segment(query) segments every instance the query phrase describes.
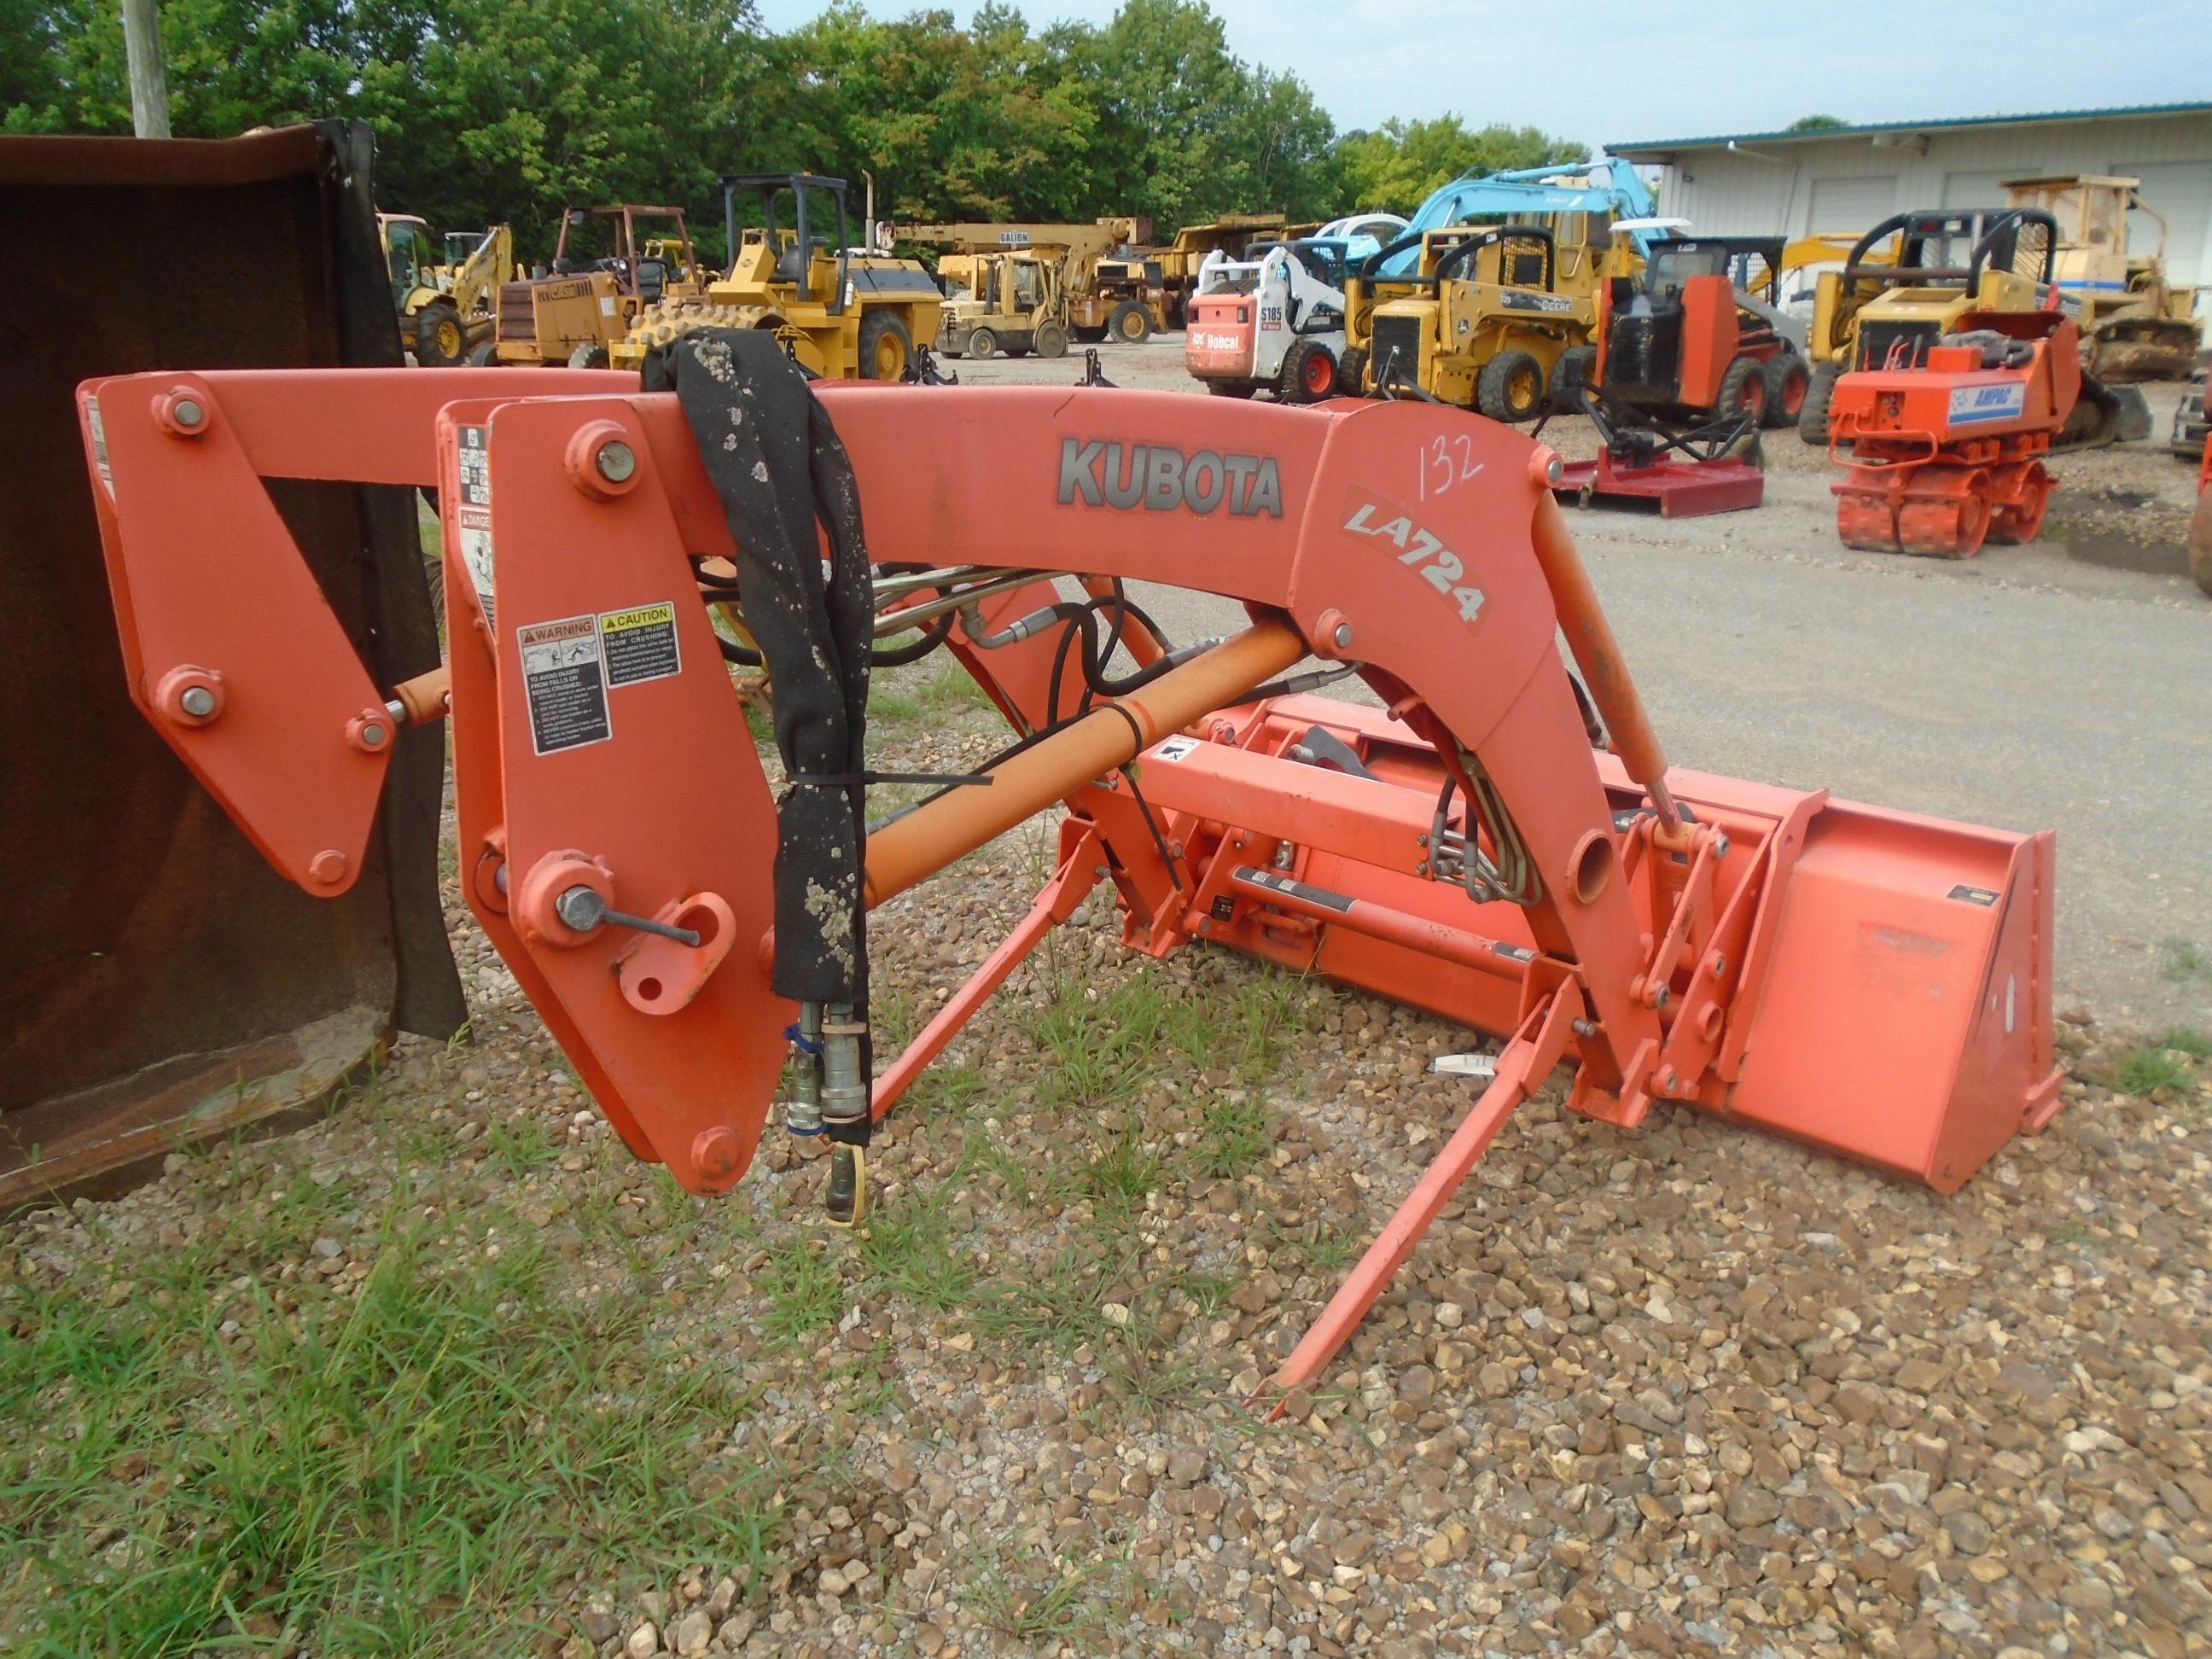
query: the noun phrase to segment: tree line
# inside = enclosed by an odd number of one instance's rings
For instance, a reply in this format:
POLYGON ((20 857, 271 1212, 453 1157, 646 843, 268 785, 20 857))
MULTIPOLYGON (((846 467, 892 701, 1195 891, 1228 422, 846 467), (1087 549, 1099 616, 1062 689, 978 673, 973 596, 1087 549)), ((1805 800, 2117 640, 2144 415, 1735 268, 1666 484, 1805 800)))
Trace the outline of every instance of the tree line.
MULTIPOLYGON (((543 258, 564 204, 672 200, 691 210, 703 244, 720 250, 719 173, 804 169, 875 181, 878 213, 895 219, 1078 219, 1115 212, 1150 216, 1160 234, 1229 211, 1285 210, 1296 222, 1368 209, 1406 211, 1458 173, 1586 158, 1586 150, 1530 128, 1474 127, 1455 113, 1341 133, 1302 82, 1236 58, 1207 0, 1127 0, 1109 23, 1030 26, 1019 11, 993 0, 963 28, 946 9, 880 21, 842 3, 787 33, 766 30, 752 0, 162 0, 162 35, 177 137, 228 137, 255 125, 329 117, 366 118, 378 132, 378 195, 384 208, 420 213, 441 230, 512 222, 526 253, 543 258)), ((0 131, 129 133, 131 119, 117 0, 0 0, 0 131)))

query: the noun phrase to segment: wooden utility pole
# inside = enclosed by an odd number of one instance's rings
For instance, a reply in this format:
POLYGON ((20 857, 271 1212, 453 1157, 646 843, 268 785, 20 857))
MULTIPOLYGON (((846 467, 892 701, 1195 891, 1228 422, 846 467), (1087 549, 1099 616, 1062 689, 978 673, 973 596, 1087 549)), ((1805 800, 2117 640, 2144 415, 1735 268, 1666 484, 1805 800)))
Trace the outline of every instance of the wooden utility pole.
POLYGON ((168 97, 161 40, 157 0, 121 0, 121 15, 126 42, 127 62, 135 136, 143 138, 168 138, 171 135, 168 97))

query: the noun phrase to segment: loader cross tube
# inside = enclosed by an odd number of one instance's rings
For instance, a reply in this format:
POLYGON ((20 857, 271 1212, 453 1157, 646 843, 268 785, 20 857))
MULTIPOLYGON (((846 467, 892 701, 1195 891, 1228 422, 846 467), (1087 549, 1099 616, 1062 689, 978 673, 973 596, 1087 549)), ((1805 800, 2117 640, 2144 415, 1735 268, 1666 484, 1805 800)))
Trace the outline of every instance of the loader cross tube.
MULTIPOLYGON (((1550 490, 1557 458, 1511 429, 1412 401, 1281 409, 1113 390, 834 386, 817 392, 854 463, 872 559, 884 567, 992 573, 943 638, 1028 746, 871 837, 870 898, 888 901, 1055 799, 1066 804, 1056 872, 1019 927, 875 1084, 878 1115, 1095 883, 1111 884, 1131 948, 1164 957, 1200 937, 1431 1009, 1504 1037, 1495 1079, 1274 1383, 1288 1392, 1318 1376, 1511 1112, 1564 1061, 1571 1109, 1632 1127, 1662 1097, 1779 1132, 1947 1189, 2058 1104, 2050 1031, 2051 836, 1983 830, 1670 769, 1550 490), (1060 599, 1042 565, 1098 594, 1128 580, 1197 588, 1243 604, 1250 629, 1071 720, 1054 706, 1054 653, 1070 623, 1012 629, 1060 599), (1255 690, 1309 653, 1358 671, 1385 709, 1255 690), (1477 895, 1450 877, 1511 842, 1534 872, 1521 903, 1477 895), (1594 754, 1558 639, 1563 633, 1617 750, 1594 754), (1430 474, 1439 437, 1461 447, 1448 488, 1430 474), (1832 1040, 1854 1022, 1881 1022, 1887 1044, 1832 1040)), ((767 1120, 793 1011, 769 989, 776 809, 723 659, 696 573, 736 547, 681 409, 627 378, 409 370, 155 375, 88 384, 79 401, 134 697, 273 863, 315 891, 331 850, 371 814, 391 745, 360 742, 362 717, 452 720, 465 897, 624 1141, 696 1192, 720 1191, 745 1173, 767 1120), (262 480, 274 477, 437 484, 444 518, 450 683, 376 686, 300 563, 262 480), (250 631, 173 574, 215 546, 266 601, 250 631), (568 909, 651 924, 575 929, 556 902, 584 888, 568 909), (176 701, 185 684, 221 690, 207 718, 176 701), (614 444, 628 453, 618 489, 593 458, 614 444)))

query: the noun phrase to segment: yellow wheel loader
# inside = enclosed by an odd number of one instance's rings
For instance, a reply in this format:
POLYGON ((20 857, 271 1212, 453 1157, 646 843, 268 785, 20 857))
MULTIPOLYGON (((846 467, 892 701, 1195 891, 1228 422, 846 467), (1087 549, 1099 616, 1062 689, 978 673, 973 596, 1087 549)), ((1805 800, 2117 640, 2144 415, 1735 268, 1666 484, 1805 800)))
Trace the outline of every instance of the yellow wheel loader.
POLYGON ((610 349, 613 367, 635 368, 650 349, 706 326, 772 330, 797 362, 822 379, 899 381, 919 373, 918 347, 937 337, 944 298, 927 268, 914 259, 893 258, 851 244, 844 179, 799 173, 729 175, 723 178, 726 228, 734 255, 728 274, 708 283, 701 295, 672 299, 642 309, 630 329, 610 349), (763 222, 740 228, 737 210, 741 196, 757 201, 763 222))
MULTIPOLYGON (((2015 207, 1988 210, 1917 210, 1891 216, 1861 236, 1840 266, 1820 274, 1806 347, 1814 372, 1799 421, 1800 435, 1809 446, 1828 446, 1830 403, 1839 379, 1852 370, 1917 366, 1967 313, 2024 313, 2055 307, 2059 228, 2051 214, 2039 208, 2015 207)), ((2075 413, 2056 442, 2064 447, 2088 447, 2149 436, 2150 416, 2138 389, 2114 388, 2085 370, 2075 413)))
POLYGON ((1055 359, 1066 355, 1069 337, 1066 256, 1026 250, 945 255, 939 262, 939 276, 945 289, 945 307, 934 348, 943 355, 982 360, 996 356, 1021 356, 1034 351, 1039 358, 1055 359))
POLYGON ((509 228, 502 224, 480 233, 447 233, 441 255, 434 244, 426 222, 416 216, 378 214, 378 230, 404 343, 422 366, 454 366, 465 361, 471 349, 490 337, 495 324, 493 297, 514 276, 513 241, 509 228))
POLYGON ((496 342, 479 349, 474 360, 519 366, 607 368, 610 348, 624 337, 643 311, 701 294, 708 275, 692 246, 683 208, 674 206, 621 204, 565 210, 550 273, 507 283, 500 289, 496 342), (647 225, 667 227, 665 234, 647 237, 647 225))
POLYGON ((1538 224, 1461 227, 1402 235, 1370 257, 1347 283, 1346 348, 1338 374, 1343 391, 1354 394, 1405 388, 1512 424, 1533 420, 1547 408, 1560 363, 1576 351, 1588 358, 1596 321, 1596 272, 1607 267, 1604 259, 1583 259, 1578 268, 1589 274, 1562 292, 1558 246, 1553 231, 1538 224), (1383 262, 1419 246, 1418 268, 1404 276, 1379 276, 1383 262))
POLYGON ((2070 307, 2077 307, 2086 367, 2105 382, 2186 379, 2203 348, 2202 330, 2193 313, 2199 289, 2167 283, 2165 259, 2169 228, 2166 218, 2142 199, 2137 179, 2114 176, 2064 175, 2012 180, 2005 185, 2010 205, 2040 209, 2052 215, 2059 230, 2056 279, 2070 307), (2157 246, 2147 253, 2130 251, 2130 222, 2138 212, 2157 226, 2157 246))

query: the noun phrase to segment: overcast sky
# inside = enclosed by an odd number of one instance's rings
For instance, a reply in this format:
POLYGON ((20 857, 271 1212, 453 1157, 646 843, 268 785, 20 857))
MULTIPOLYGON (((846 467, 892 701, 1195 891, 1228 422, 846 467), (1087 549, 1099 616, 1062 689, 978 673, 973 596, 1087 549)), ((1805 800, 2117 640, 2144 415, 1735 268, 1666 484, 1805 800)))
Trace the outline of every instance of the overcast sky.
MULTIPOLYGON (((1342 130, 1456 112, 1474 125, 1534 125, 1590 144, 1770 130, 1814 112, 1865 122, 2212 99, 2212 9, 2203 0, 2131 0, 2105 13, 2078 0, 2016 0, 1990 7, 1933 0, 1791 0, 1547 3, 1524 0, 1212 0, 1238 57, 1302 78, 1342 130)), ((1062 17, 1103 23, 1117 8, 1113 0, 1038 0, 1022 8, 1034 27, 1062 17)), ((785 30, 819 12, 817 0, 758 0, 769 27, 785 30)), ((863 0, 871 14, 889 18, 922 8, 909 0, 863 0)), ((964 23, 975 8, 951 7, 964 23)))

